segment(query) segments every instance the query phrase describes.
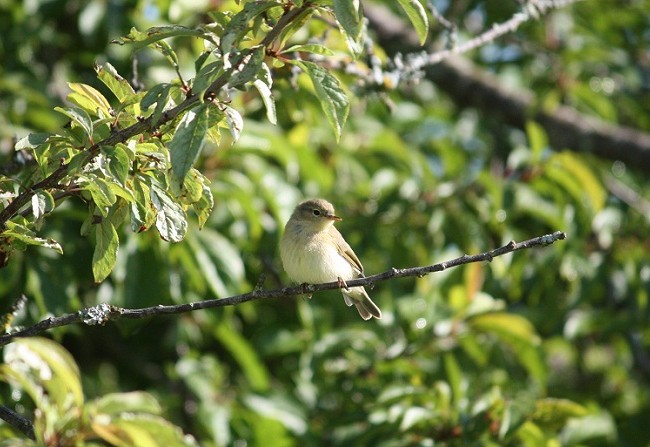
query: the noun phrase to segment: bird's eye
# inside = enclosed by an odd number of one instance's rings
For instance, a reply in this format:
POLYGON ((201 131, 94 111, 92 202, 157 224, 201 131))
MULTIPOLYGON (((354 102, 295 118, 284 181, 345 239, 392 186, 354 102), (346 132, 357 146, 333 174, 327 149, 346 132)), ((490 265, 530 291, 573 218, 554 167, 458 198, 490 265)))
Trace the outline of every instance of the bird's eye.
POLYGON ((316 216, 320 216, 321 214, 320 210, 316 209, 315 210, 314 208, 313 213, 316 216))

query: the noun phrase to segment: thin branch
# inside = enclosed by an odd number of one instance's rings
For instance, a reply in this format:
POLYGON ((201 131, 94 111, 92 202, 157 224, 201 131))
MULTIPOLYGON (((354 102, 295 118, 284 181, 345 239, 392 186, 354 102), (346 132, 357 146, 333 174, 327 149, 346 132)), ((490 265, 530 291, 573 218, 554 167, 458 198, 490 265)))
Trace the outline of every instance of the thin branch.
MULTIPOLYGON (((469 60, 452 56, 460 51, 457 47, 453 52, 444 51, 441 62, 426 68, 426 78, 434 83, 461 107, 473 107, 514 127, 523 129, 530 120, 538 122, 547 133, 551 146, 558 149, 567 148, 572 151, 588 153, 610 160, 620 160, 636 170, 650 170, 650 133, 618 125, 584 114, 572 107, 560 105, 550 110, 541 109, 533 91, 518 88, 514 89, 486 71, 474 65, 469 60)), ((421 48, 416 33, 388 9, 373 3, 368 3, 364 9, 370 28, 377 34, 377 41, 391 58, 405 53, 410 61, 410 54, 420 54, 421 48)), ((441 56, 431 56, 430 60, 437 59, 441 56)), ((566 2, 553 2, 563 6, 566 2)), ((541 0, 535 4, 542 5, 541 0)))
POLYGON ((0 404, 0 419, 4 420, 8 424, 13 427, 17 429, 25 435, 30 439, 35 440, 35 434, 33 424, 30 420, 24 417, 5 406, 0 404))
MULTIPOLYGON (((194 93, 186 98, 183 102, 175 107, 164 112, 156 123, 150 116, 126 128, 112 133, 105 139, 90 146, 86 151, 87 155, 84 161, 76 166, 80 167, 87 165, 99 154, 101 146, 112 146, 118 143, 123 143, 135 136, 151 131, 156 127, 171 121, 185 111, 198 103, 202 99, 199 94, 194 93)), ((56 188, 69 173, 67 164, 63 163, 47 177, 24 191, 11 201, 5 208, 0 211, 0 231, 4 228, 7 221, 18 214, 21 210, 39 190, 56 188)), ((259 44, 269 47, 274 41, 288 25, 310 11, 314 6, 309 2, 305 2, 303 6, 290 9, 285 11, 276 24, 259 44)), ((254 50, 249 48, 242 51, 237 57, 233 58, 231 67, 212 83, 203 94, 203 97, 208 98, 214 95, 227 84, 233 73, 238 70, 254 50)))
MULTIPOLYGON (((0 336, 0 346, 4 346, 16 338, 33 336, 53 328, 79 323, 84 323, 90 325, 104 324, 110 321, 126 318, 131 319, 139 319, 162 315, 180 314, 205 309, 236 305, 250 301, 294 296, 345 287, 337 282, 331 282, 322 284, 302 285, 270 290, 262 290, 257 287, 252 292, 220 299, 214 299, 177 305, 161 305, 136 309, 122 308, 106 304, 102 304, 92 307, 83 309, 77 312, 48 318, 30 327, 0 336)), ((520 250, 535 247, 549 245, 566 238, 566 234, 560 231, 530 239, 519 243, 512 241, 506 245, 484 253, 473 255, 466 255, 447 261, 429 266, 400 269, 393 268, 382 273, 345 282, 348 287, 367 286, 394 278, 413 277, 422 277, 430 273, 442 271, 452 267, 475 262, 490 261, 495 257, 520 250)))

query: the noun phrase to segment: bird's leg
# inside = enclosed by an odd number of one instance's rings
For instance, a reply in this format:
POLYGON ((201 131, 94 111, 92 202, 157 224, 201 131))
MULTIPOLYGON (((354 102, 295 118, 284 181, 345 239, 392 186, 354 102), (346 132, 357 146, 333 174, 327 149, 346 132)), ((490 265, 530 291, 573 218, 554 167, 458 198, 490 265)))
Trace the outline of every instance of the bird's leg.
POLYGON ((345 281, 340 277, 338 277, 338 287, 340 288, 344 287, 346 291, 349 291, 350 290, 345 281))

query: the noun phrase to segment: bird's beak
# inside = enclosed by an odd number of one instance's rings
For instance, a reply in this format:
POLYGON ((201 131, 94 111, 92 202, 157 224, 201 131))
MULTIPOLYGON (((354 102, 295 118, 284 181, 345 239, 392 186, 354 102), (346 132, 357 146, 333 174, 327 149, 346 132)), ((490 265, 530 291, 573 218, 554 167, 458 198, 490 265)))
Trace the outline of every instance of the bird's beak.
POLYGON ((329 214, 325 216, 329 219, 331 220, 338 221, 344 220, 342 218, 333 214, 329 214))

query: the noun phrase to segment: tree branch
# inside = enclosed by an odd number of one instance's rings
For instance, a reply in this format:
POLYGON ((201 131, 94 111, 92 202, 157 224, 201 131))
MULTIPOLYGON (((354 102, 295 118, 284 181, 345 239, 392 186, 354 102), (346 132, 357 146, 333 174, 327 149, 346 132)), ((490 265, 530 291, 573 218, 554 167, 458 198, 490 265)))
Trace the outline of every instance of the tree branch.
MULTIPOLYGON (((112 146, 118 143, 123 143, 134 136, 149 132, 165 123, 170 122, 182 113, 198 103, 202 99, 199 94, 195 93, 190 95, 179 105, 163 113, 158 121, 154 122, 152 117, 146 118, 124 129, 113 132, 107 138, 94 144, 86 149, 87 155, 84 161, 76 166, 80 168, 88 164, 99 154, 101 147, 106 146, 112 146)), ((40 190, 55 188, 69 173, 67 164, 62 163, 57 169, 44 179, 28 188, 11 201, 5 208, 0 211, 0 231, 4 228, 7 221, 18 214, 24 206, 28 204, 33 196, 40 190)), ((259 44, 269 47, 273 42, 289 24, 301 17, 314 7, 310 2, 305 2, 302 6, 286 10, 275 25, 259 44)), ((252 53, 253 49, 247 48, 231 61, 231 67, 215 80, 204 92, 203 97, 208 98, 214 95, 226 85, 234 72, 238 70, 252 53)))
MULTIPOLYGON (((632 168, 650 170, 650 134, 631 128, 613 124, 594 117, 584 115, 574 108, 560 105, 551 110, 542 110, 533 92, 528 90, 515 90, 505 85, 494 76, 456 55, 461 52, 470 50, 488 38, 496 38, 511 27, 523 23, 521 18, 499 25, 465 44, 450 50, 435 52, 423 57, 417 36, 413 30, 386 8, 368 2, 363 8, 370 27, 377 35, 377 41, 391 58, 403 53, 413 57, 407 58, 407 63, 414 62, 414 66, 408 69, 425 69, 427 78, 436 84, 454 100, 459 107, 473 107, 491 116, 499 116, 505 123, 523 130, 530 119, 536 121, 545 129, 551 145, 555 148, 590 153, 606 159, 623 161, 632 168)), ((542 2, 538 0, 531 5, 551 7, 555 4, 564 6, 564 2, 542 2)))
MULTIPOLYGON (((205 309, 235 305, 250 301, 293 296, 346 287, 336 282, 319 284, 302 285, 270 290, 262 290, 258 288, 249 293, 218 299, 214 299, 176 305, 161 305, 136 309, 122 308, 106 304, 102 304, 60 316, 47 318, 32 326, 12 333, 0 336, 0 346, 4 346, 16 338, 33 336, 53 328, 79 323, 84 323, 90 325, 104 324, 110 321, 126 318, 131 319, 139 319, 162 315, 179 314, 205 309)), ((444 262, 428 266, 399 269, 393 268, 382 273, 345 282, 348 287, 367 286, 394 278, 413 277, 421 277, 430 273, 442 271, 452 267, 475 262, 490 261, 495 257, 520 250, 540 246, 546 246, 566 238, 565 232, 557 232, 541 236, 518 243, 513 241, 502 247, 476 255, 466 255, 444 262)))
POLYGON ((6 422, 11 426, 17 429, 25 435, 30 439, 35 440, 35 436, 33 424, 30 420, 24 417, 5 406, 0 404, 0 418, 6 422))

